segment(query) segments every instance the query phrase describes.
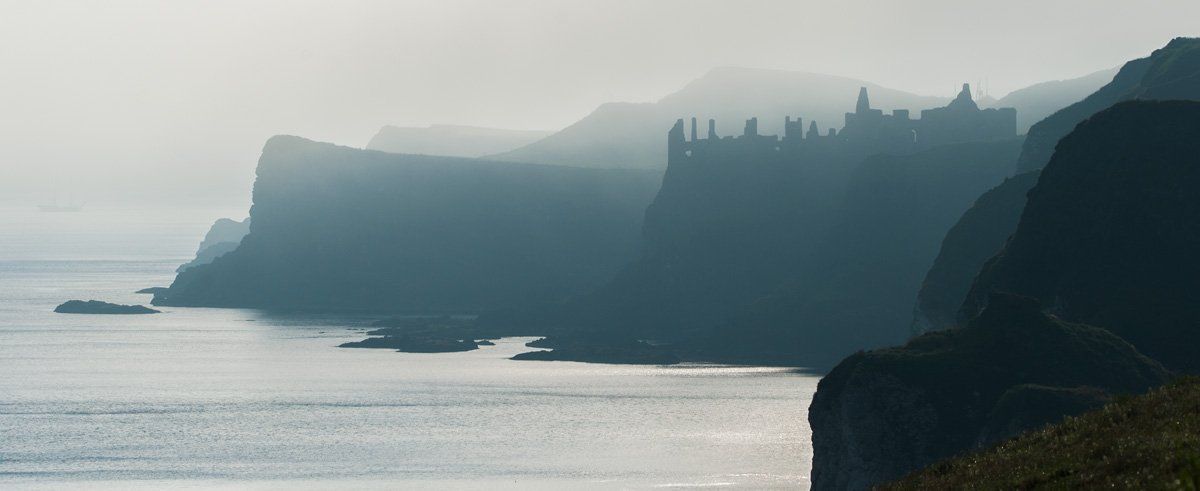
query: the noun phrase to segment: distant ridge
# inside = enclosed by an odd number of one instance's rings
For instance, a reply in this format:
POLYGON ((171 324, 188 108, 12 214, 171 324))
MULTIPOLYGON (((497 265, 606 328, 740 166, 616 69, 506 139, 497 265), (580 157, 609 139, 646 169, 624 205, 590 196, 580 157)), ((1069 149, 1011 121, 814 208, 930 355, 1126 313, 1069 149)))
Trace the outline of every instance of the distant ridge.
POLYGON ((389 125, 383 127, 367 144, 367 149, 396 153, 417 154, 473 158, 511 150, 528 144, 550 135, 551 131, 517 130, 455 125, 433 125, 425 127, 402 127, 389 125))
POLYGON ((1014 91, 1003 97, 988 104, 980 104, 986 107, 1013 107, 1017 109, 1018 133, 1026 133, 1032 125, 1061 109, 1081 100, 1111 81, 1119 69, 1115 67, 1098 71, 1076 78, 1042 82, 1014 91))

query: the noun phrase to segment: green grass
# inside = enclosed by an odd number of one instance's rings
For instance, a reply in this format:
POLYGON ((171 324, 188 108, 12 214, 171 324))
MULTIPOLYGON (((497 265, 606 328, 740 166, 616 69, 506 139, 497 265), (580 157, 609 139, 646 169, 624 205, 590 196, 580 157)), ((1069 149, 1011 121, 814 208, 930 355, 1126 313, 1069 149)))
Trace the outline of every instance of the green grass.
POLYGON ((991 449, 939 462, 880 488, 901 490, 912 489, 1171 489, 1194 490, 1200 488, 1200 377, 1184 378, 1140 396, 1122 397, 1102 408, 1002 443, 991 449))

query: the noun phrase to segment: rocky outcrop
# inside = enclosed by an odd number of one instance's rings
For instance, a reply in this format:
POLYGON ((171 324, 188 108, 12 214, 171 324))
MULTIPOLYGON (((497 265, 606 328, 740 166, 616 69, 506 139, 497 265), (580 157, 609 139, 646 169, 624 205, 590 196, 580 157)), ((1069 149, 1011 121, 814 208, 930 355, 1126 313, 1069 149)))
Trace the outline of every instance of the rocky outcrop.
POLYGON ((986 308, 990 291, 1007 291, 1034 297, 1063 320, 1105 327, 1170 368, 1200 372, 1200 359, 1194 351, 1200 339, 1200 228, 1200 101, 1143 101, 1121 103, 1090 118, 1064 139, 1032 190, 1015 233, 1004 249, 983 268, 967 296, 962 313, 967 320, 986 308))
POLYGON ((180 272, 193 267, 210 263, 216 258, 236 249, 244 237, 249 233, 250 223, 250 218, 241 221, 237 221, 226 218, 220 218, 212 225, 202 241, 193 260, 178 267, 176 272, 180 272))
POLYGON ((1066 323, 1042 313, 1036 299, 995 293, 985 311, 964 328, 927 333, 900 347, 860 353, 845 359, 820 382, 808 414, 813 433, 813 489, 865 489, 937 461, 1094 406, 1113 394, 1142 392, 1167 380, 1168 371, 1116 336, 1100 328, 1066 323))
POLYGON ((1007 179, 998 186, 982 194, 947 232, 937 256, 921 284, 911 328, 911 335, 918 335, 929 331, 950 328, 956 325, 959 311, 975 277, 986 261, 1000 251, 1016 227, 1025 204, 1027 192, 1037 183, 1038 170, 1007 179))
POLYGON ((1060 139, 1072 131, 1078 123, 1120 101, 1139 99, 1143 100, 1200 99, 1200 38, 1176 38, 1147 57, 1127 62, 1118 72, 1109 83, 1082 100, 1058 111, 1029 128, 1023 151, 1017 165, 1019 173, 1040 169, 1049 161, 1060 139))
POLYGON ((250 232, 236 249, 206 264, 180 272, 168 291, 154 296, 156 305, 169 305, 428 313, 465 313, 558 301, 605 282, 637 252, 642 212, 659 184, 657 172, 587 169, 396 154, 348 148, 279 135, 266 143, 257 171, 250 232))
POLYGON ((115 304, 101 301, 93 300, 84 301, 80 300, 71 300, 58 305, 53 312, 68 314, 101 314, 118 315, 141 314, 149 314, 160 313, 160 311, 139 305, 129 305, 115 304))

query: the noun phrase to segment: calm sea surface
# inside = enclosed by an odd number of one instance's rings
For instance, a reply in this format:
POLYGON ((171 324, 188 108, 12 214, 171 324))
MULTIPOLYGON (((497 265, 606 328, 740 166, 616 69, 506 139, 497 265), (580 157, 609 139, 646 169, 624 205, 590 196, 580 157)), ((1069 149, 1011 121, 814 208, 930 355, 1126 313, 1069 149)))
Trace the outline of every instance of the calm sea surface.
POLYGON ((650 367, 506 360, 528 339, 510 339, 469 353, 415 354, 334 348, 341 342, 360 339, 369 317, 278 315, 254 310, 166 308, 163 314, 140 316, 54 315, 54 306, 68 299, 96 299, 124 303, 148 303, 149 296, 132 293, 140 288, 170 284, 175 266, 189 259, 210 223, 220 217, 244 218, 245 209, 86 210, 80 213, 40 213, 32 209, 0 208, 0 488, 380 488, 807 488, 812 453, 806 411, 818 378, 778 368, 707 366, 650 367))

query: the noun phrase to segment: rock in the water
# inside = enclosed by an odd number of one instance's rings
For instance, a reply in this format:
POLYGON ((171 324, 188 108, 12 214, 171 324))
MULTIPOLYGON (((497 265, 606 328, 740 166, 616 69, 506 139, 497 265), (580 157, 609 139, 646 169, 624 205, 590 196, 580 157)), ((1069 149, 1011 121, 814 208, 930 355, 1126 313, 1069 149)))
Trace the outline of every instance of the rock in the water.
POLYGON ((137 291, 134 293, 141 294, 158 294, 164 292, 169 289, 166 287, 147 287, 149 288, 144 288, 137 291))
POLYGON ((370 337, 362 341, 342 343, 339 347, 346 348, 373 348, 392 349, 403 352, 418 353, 434 353, 470 351, 478 348, 478 344, 473 340, 436 337, 396 336, 370 337))
POLYGON ((71 300, 57 306, 54 310, 56 313, 79 314, 147 314, 160 313, 160 311, 139 305, 124 305, 92 300, 85 301, 79 300, 71 300))
POLYGON ((512 360, 572 361, 594 363, 667 365, 679 363, 681 359, 667 348, 652 345, 643 341, 622 339, 605 339, 589 336, 581 338, 562 338, 556 337, 544 338, 528 343, 526 346, 552 349, 522 353, 514 356, 512 360))

